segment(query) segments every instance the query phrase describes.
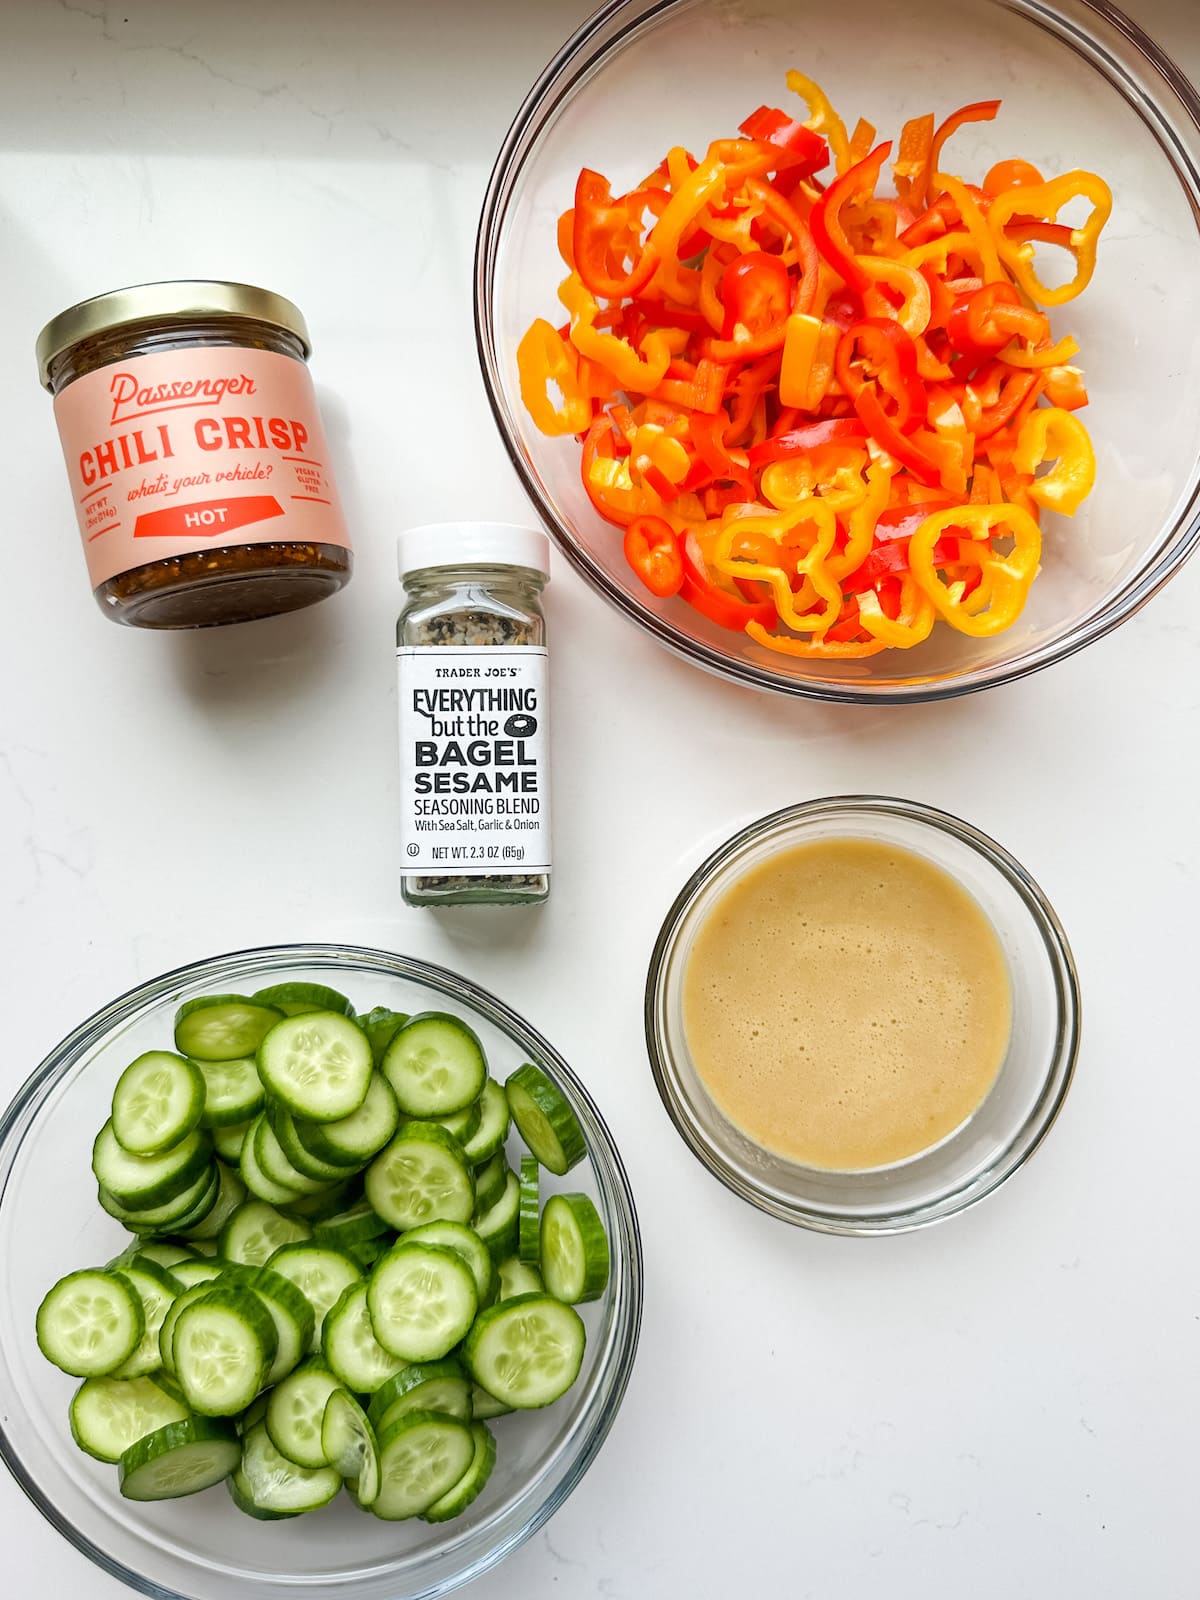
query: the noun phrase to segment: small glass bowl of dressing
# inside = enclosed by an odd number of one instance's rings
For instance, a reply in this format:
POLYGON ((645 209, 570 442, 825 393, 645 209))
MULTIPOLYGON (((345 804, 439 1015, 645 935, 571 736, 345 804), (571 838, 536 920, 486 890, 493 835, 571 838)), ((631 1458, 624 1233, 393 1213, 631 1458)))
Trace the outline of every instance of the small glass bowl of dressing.
POLYGON ((820 1231, 856 1235, 903 1232, 952 1216, 995 1190, 1027 1160, 1053 1124, 1071 1083, 1080 1039, 1078 978, 1066 936, 1042 890, 1011 854, 968 823, 917 802, 878 796, 842 796, 787 807, 749 825, 710 856, 682 889, 659 932, 646 982, 645 1023, 651 1066, 667 1111, 696 1157, 731 1190, 773 1216, 820 1231))

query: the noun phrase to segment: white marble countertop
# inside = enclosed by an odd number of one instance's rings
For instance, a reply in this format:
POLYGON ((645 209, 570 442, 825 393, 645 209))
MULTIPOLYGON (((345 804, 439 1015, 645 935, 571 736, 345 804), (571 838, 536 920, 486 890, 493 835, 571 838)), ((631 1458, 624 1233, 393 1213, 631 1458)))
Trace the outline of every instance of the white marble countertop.
MULTIPOLYGON (((278 3, 6 0, 0 16, 0 206, 3 210, 6 613, 0 645, 0 893, 7 993, 0 1104, 77 1020, 140 979, 219 950, 307 938, 377 945, 450 964, 507 998, 551 1038, 590 1083, 624 1153, 640 1204, 648 1284, 641 1350, 625 1406, 597 1462, 550 1526, 468 1593, 496 1600, 865 1596, 1186 1600, 1200 1585, 1194 1530, 1200 1374, 1194 997, 1200 758, 1200 568, 1191 567, 1130 626, 1049 672, 988 695, 985 741, 976 700, 876 713, 790 703, 714 683, 667 657, 616 617, 559 561, 549 599, 556 638, 557 877, 549 908, 511 923, 408 911, 399 900, 392 700, 393 531, 450 514, 524 519, 529 511, 495 434, 477 370, 469 307, 474 224, 493 153, 528 83, 587 8, 586 0, 278 3), (861 1243, 808 1235, 754 1213, 713 1181, 682 1147, 662 1111, 645 1061, 639 1001, 652 935, 676 888, 710 848, 753 816, 800 797, 860 790, 906 793, 963 815, 1000 838, 1042 882, 1071 934, 1085 992, 1085 1046, 1069 1103, 1045 1150, 999 1196, 950 1224, 901 1238, 861 1243), (116 629, 100 617, 85 584, 48 402, 37 390, 32 339, 46 316, 112 284, 207 273, 275 286, 301 303, 316 337, 313 363, 361 556, 347 594, 309 613, 237 630, 167 637, 116 629), (430 394, 402 378, 435 362, 453 437, 421 427, 430 394), (647 781, 670 805, 646 807, 647 781)), ((86 1564, 0 1475, 1 1593, 117 1600, 121 1587, 86 1564)), ((1200 77, 1200 15, 1191 0, 1129 0, 1129 11, 1200 77)))

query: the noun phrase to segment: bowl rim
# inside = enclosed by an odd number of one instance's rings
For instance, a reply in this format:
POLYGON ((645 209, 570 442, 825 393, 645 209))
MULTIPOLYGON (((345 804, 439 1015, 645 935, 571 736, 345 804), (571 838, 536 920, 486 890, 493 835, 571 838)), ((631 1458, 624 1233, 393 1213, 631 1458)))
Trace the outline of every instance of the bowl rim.
MULTIPOLYGON (((1171 525, 1160 531, 1141 572, 1101 606, 1059 636, 1008 660, 954 675, 897 682, 787 677, 689 636, 613 580, 572 535, 528 462, 505 399, 490 315, 496 255, 511 194, 544 126, 562 102, 631 29, 701 0, 605 0, 562 45, 535 80, 518 109, 500 147, 487 184, 476 233, 474 272, 474 320, 477 354, 487 398, 506 453, 538 515, 567 561, 607 603, 680 659, 726 680, 790 696, 840 704, 915 704, 950 699, 1019 680, 1067 658, 1116 629, 1145 606, 1200 547, 1200 460, 1193 470, 1191 486, 1171 525)), ((1110 0, 1059 0, 1081 15, 1074 20, 1050 0, 988 0, 991 4, 1037 24, 1093 67, 1137 115, 1166 156, 1200 218, 1200 91, 1165 50, 1110 0), (1130 78, 1122 63, 1085 27, 1089 15, 1121 35, 1143 68, 1169 90, 1188 125, 1190 150, 1158 102, 1130 78)))
POLYGON ((880 794, 842 794, 787 805, 750 822, 718 846, 692 873, 673 901, 658 932, 649 963, 644 994, 644 1030, 651 1071, 666 1112, 693 1155, 733 1193, 776 1218, 818 1232, 853 1237, 902 1234, 951 1218, 996 1192, 1033 1155, 1057 1120, 1073 1081, 1080 1046, 1081 1008, 1078 974, 1066 933, 1043 890, 1015 857, 982 830, 951 813, 914 800, 880 794), (1055 1045, 1036 1100, 1018 1128, 983 1170, 936 1199, 897 1210, 879 1210, 850 1216, 817 1203, 787 1202, 745 1180, 702 1129, 678 1080, 665 1012, 666 976, 684 920, 699 895, 721 874, 737 865, 756 845, 787 832, 796 821, 864 816, 895 817, 942 831, 974 851, 1017 893, 1049 960, 1056 1001, 1055 1045))
MULTIPOLYGON (((186 984, 206 981, 214 975, 306 967, 336 970, 349 964, 416 983, 423 983, 477 1011, 560 1078, 585 1115, 589 1162, 598 1162, 615 1197, 613 1232, 619 1235, 627 1293, 612 1323, 612 1367, 595 1396, 596 1411, 581 1430, 581 1440, 563 1475, 531 1512, 522 1514, 495 1543, 456 1572, 395 1596, 393 1600, 435 1600, 490 1570, 543 1527, 578 1485, 608 1436, 626 1393, 639 1343, 644 1301, 644 1263, 640 1229, 632 1188, 615 1141, 589 1090, 555 1047, 536 1028, 492 992, 440 964, 375 948, 332 941, 250 947, 186 963, 130 988, 88 1016, 42 1059, 0 1114, 0 1206, 5 1198, 15 1155, 51 1091, 76 1062, 116 1026, 150 1005, 161 1004, 186 984)), ((0 1458, 29 1500, 65 1540, 100 1569, 152 1600, 188 1600, 192 1598, 138 1573, 84 1535, 30 1477, 0 1415, 0 1458)), ((316 1600, 335 1595, 347 1600, 355 1594, 355 1578, 304 1583, 304 1592, 316 1600)))

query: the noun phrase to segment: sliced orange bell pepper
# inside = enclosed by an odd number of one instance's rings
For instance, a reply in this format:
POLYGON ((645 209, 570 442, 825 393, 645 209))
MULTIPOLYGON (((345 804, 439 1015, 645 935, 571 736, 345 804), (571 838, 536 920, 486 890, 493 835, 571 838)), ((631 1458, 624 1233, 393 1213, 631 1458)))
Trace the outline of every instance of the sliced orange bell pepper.
POLYGON ((1088 285, 1094 273, 1099 236, 1112 211, 1113 198, 1107 183, 1093 172, 1076 170, 1042 184, 1020 184, 994 198, 987 218, 1000 256, 1021 289, 1033 300, 1044 306, 1059 306, 1076 297, 1088 285), (1004 227, 1015 217, 1034 217, 1054 224, 1061 210, 1077 197, 1089 200, 1093 208, 1082 228, 1070 230, 1068 248, 1075 258, 1076 270, 1072 280, 1056 288, 1048 288, 1038 276, 1034 262, 1034 242, 1009 238, 1004 227))
POLYGON ((574 351, 547 320, 536 319, 518 344, 517 363, 522 401, 539 430, 548 436, 580 434, 590 426, 592 409, 590 400, 580 383, 577 358, 574 351), (562 397, 561 407, 556 406, 549 392, 551 383, 557 387, 562 397))

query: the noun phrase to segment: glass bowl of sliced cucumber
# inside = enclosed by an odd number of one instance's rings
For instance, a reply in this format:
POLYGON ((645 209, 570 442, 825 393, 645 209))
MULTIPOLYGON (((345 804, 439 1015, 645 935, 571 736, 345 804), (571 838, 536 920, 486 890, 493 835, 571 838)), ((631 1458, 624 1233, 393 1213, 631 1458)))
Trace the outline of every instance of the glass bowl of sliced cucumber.
POLYGON ((579 1481, 615 1419, 634 1360, 641 1315, 641 1255, 635 1208, 617 1149, 589 1094, 549 1043, 499 1000, 443 968, 369 949, 299 944, 232 954, 184 968, 136 988, 76 1028, 33 1074, 0 1120, 0 1250, 7 1286, 0 1312, 0 1453, 29 1498, 82 1554, 147 1596, 239 1600, 262 1589, 283 1600, 424 1600, 483 1573, 543 1524, 579 1481))

